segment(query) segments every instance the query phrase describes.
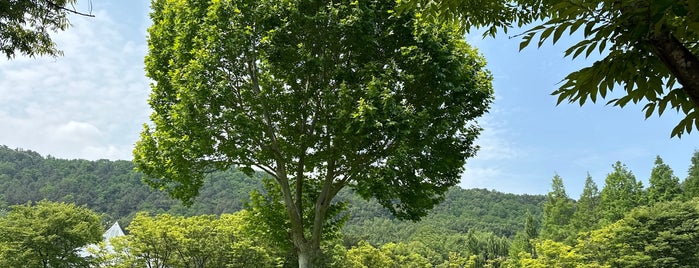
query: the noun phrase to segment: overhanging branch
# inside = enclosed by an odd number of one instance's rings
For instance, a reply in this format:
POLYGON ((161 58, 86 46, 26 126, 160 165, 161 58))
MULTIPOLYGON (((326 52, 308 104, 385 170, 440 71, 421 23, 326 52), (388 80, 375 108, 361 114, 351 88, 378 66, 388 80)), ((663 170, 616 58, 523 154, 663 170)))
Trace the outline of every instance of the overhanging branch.
POLYGON ((80 12, 74 9, 70 9, 63 6, 59 5, 52 1, 48 0, 46 0, 46 4, 47 3, 55 8, 59 10, 65 11, 70 13, 82 16, 90 17, 94 17, 96 16, 92 14, 84 13, 80 12))

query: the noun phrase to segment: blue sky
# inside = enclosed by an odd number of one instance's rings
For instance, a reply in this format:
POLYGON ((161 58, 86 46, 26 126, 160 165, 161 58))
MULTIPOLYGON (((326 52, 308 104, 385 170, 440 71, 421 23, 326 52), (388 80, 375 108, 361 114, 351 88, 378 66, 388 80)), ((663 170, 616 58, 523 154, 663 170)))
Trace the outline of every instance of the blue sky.
MULTIPOLYGON (((556 173, 563 177, 569 195, 576 199, 579 195, 588 172, 601 188, 613 162, 621 161, 646 185, 656 155, 660 155, 680 179, 684 179, 694 150, 699 149, 699 134, 694 132, 679 139, 670 137, 670 132, 680 117, 673 112, 645 119, 639 105, 622 108, 605 106, 604 102, 583 106, 564 103, 556 107, 556 97, 549 95, 566 74, 590 64, 592 60, 563 58, 563 52, 574 39, 565 37, 556 45, 545 44, 540 50, 532 46, 519 53, 519 40, 505 35, 483 39, 477 31, 467 36, 467 40, 483 54, 493 75, 496 98, 489 114, 479 121, 484 130, 478 142, 482 148, 477 157, 469 160, 460 185, 465 188, 483 188, 512 193, 544 194, 549 191, 551 179, 556 173)), ((0 58, 0 143, 13 148, 22 148, 61 158, 108 159, 131 159, 131 151, 143 124, 147 122, 150 111, 146 102, 149 91, 149 80, 144 76, 143 57, 146 52, 146 29, 149 25, 147 1, 137 0, 92 1, 92 11, 96 18, 71 17, 73 28, 55 35, 55 40, 64 52, 63 57, 31 59, 20 57, 10 61, 0 58)), ((85 1, 78 1, 80 11, 90 11, 85 1)))

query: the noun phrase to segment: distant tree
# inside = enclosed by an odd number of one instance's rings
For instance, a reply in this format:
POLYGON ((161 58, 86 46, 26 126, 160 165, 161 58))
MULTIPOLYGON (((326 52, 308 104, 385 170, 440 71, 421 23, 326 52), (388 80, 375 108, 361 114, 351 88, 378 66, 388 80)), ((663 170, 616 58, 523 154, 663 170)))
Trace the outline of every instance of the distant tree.
POLYGON ((588 173, 582 193, 575 205, 575 210, 570 221, 571 227, 574 233, 592 230, 599 223, 600 217, 600 204, 601 200, 600 193, 596 184, 592 179, 588 173))
POLYGON ((699 197, 699 150, 695 150, 691 159, 691 163, 689 167, 687 176, 681 185, 682 189, 683 196, 688 200, 694 198, 699 197))
POLYGON ((580 238, 577 251, 584 255, 587 262, 598 262, 607 264, 613 267, 695 267, 699 260, 699 215, 696 202, 685 202, 673 201, 657 203, 651 206, 640 207, 631 211, 625 215, 623 219, 598 230, 593 231, 588 235, 580 238))
POLYGON ((681 190, 679 180, 673 173, 672 169, 661 160, 660 156, 657 156, 649 179, 648 196, 648 200, 649 204, 660 202, 672 201, 673 200, 681 195, 681 190))
POLYGON ((85 16, 93 16, 93 15, 81 13, 70 7, 77 2, 75 0, 12 0, 0 2, 0 52, 4 54, 9 59, 13 58, 17 53, 24 54, 31 57, 38 55, 45 55, 56 56, 62 53, 56 47, 50 36, 50 32, 62 31, 66 29, 70 26, 68 19, 68 14, 77 14, 85 16))
POLYGON ((583 255, 577 253, 572 246, 559 242, 545 239, 535 243, 536 250, 538 253, 536 257, 525 254, 523 254, 519 261, 519 267, 534 268, 547 268, 551 267, 570 268, 604 268, 608 266, 600 266, 594 263, 586 262, 583 255))
POLYGON ((192 267, 196 268, 211 267, 270 267, 276 264, 273 256, 267 248, 268 244, 261 243, 253 233, 249 233, 250 228, 247 221, 249 217, 247 210, 233 214, 224 214, 218 219, 212 215, 206 215, 190 217, 174 216, 167 214, 159 214, 152 217, 144 213, 139 213, 128 227, 129 233, 121 243, 124 249, 122 253, 129 256, 115 256, 116 259, 126 259, 131 261, 130 265, 136 267, 164 268, 169 267, 192 267))
POLYGON ((87 267, 91 261, 78 253, 86 245, 101 242, 103 230, 99 215, 84 207, 79 207, 73 204, 57 203, 41 201, 33 205, 29 204, 13 206, 7 215, 0 218, 0 267, 32 268, 37 267, 51 268, 62 267, 87 267))
POLYGON ((612 223, 622 218, 625 213, 636 207, 644 204, 645 194, 641 182, 637 181, 634 175, 620 162, 616 162, 613 166, 613 171, 607 175, 604 187, 601 192, 601 200, 600 204, 602 216, 605 224, 612 223))
POLYGON ((422 243, 417 241, 407 243, 389 243, 381 246, 381 251, 383 252, 393 260, 394 266, 392 267, 413 267, 417 268, 422 267, 433 267, 436 265, 432 263, 429 256, 438 254, 422 243))
POLYGON ((541 228, 540 238, 544 239, 548 239, 559 242, 563 242, 564 241, 572 236, 569 228, 569 224, 573 215, 573 200, 569 198, 565 190, 562 178, 556 174, 552 180, 552 190, 547 195, 548 199, 544 206, 544 210, 541 228))
POLYGON ((530 256, 536 259, 537 255, 535 248, 533 244, 535 239, 538 238, 538 230, 537 225, 531 213, 527 210, 525 223, 523 229, 517 232, 509 248, 509 253, 508 251, 509 258, 508 263, 508 267, 521 267, 520 260, 521 256, 530 256))
POLYGON ((374 267, 392 267, 396 264, 391 257, 385 252, 380 249, 376 248, 364 241, 360 241, 357 247, 350 248, 347 252, 347 267, 355 268, 374 267))
POLYGON ((574 58, 584 54, 586 57, 596 51, 605 56, 590 66, 570 73, 553 94, 558 96, 558 102, 578 102, 581 106, 588 100, 594 102, 608 97, 613 89, 622 89, 626 93, 608 101, 613 105, 623 107, 629 103, 645 103, 646 118, 656 112, 659 116, 670 107, 686 115, 672 131, 672 136, 679 136, 699 126, 699 46, 699 5, 694 1, 601 0, 593 1, 526 0, 504 1, 447 0, 402 0, 408 10, 419 10, 428 16, 450 21, 458 21, 466 28, 487 28, 486 34, 494 35, 501 28, 506 34, 508 29, 531 24, 531 28, 518 36, 522 36, 521 49, 533 43, 540 47, 547 39, 555 43, 565 34, 573 35, 580 40, 565 51, 565 55, 574 58))
POLYGON ((399 219, 418 220, 443 198, 443 194, 458 182, 466 160, 477 152, 474 142, 480 130, 474 120, 486 112, 492 99, 491 79, 480 56, 466 44, 460 32, 450 25, 428 23, 412 12, 400 15, 393 12, 396 2, 392 0, 374 0, 347 2, 290 1, 266 0, 252 4, 241 0, 219 1, 155 0, 152 4, 152 25, 149 29, 149 52, 146 58, 146 75, 154 80, 150 101, 152 126, 146 125, 134 152, 134 161, 151 185, 189 203, 201 187, 204 173, 233 166, 250 173, 256 168, 268 173, 280 186, 300 267, 308 267, 319 254, 320 243, 329 207, 337 193, 346 186, 354 188, 363 198, 375 198, 399 219), (313 211, 312 226, 306 226, 303 217, 306 210, 313 211), (311 207, 304 206, 304 195, 316 200, 311 207))

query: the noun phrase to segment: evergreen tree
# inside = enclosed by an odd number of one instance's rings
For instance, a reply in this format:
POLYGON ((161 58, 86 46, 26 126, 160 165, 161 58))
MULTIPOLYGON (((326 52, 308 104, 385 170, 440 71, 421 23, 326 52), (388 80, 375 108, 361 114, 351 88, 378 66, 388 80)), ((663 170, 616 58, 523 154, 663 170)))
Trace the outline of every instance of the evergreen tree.
POLYGON ((571 219, 571 228, 575 233, 592 230, 598 223, 600 219, 600 213, 599 209, 600 199, 600 193, 596 184, 588 173, 582 193, 575 207, 575 210, 571 219))
POLYGON ((562 179, 557 173, 552 180, 552 189, 547 196, 548 197, 547 201, 544 205, 544 213, 542 223, 541 238, 561 242, 570 237, 570 231, 568 227, 573 214, 573 202, 566 194, 562 179))
POLYGON ((528 209, 526 213, 525 225, 523 229, 518 232, 515 236, 513 241, 510 246, 509 251, 509 259, 508 263, 509 267, 520 267, 519 264, 520 255, 523 253, 530 256, 535 257, 537 256, 535 249, 533 245, 533 239, 536 239, 538 236, 538 232, 537 228, 536 223, 530 211, 528 209))
POLYGON ((696 198, 694 197, 699 197, 699 151, 695 151, 691 159, 691 164, 688 170, 688 175, 682 183, 682 190, 683 196, 687 199, 696 198))
POLYGON ((681 194, 679 180, 673 173, 672 169, 661 160, 660 156, 656 156, 655 165, 651 172, 651 175, 649 181, 650 185, 648 189, 648 197, 649 205, 658 202, 672 201, 681 194))
POLYGON ((644 195, 642 183, 637 181, 635 177, 621 162, 617 161, 613 166, 613 171, 609 173, 605 181, 605 185, 601 192, 601 202, 600 202, 603 224, 609 224, 623 218, 624 214, 634 208, 644 203, 644 195))

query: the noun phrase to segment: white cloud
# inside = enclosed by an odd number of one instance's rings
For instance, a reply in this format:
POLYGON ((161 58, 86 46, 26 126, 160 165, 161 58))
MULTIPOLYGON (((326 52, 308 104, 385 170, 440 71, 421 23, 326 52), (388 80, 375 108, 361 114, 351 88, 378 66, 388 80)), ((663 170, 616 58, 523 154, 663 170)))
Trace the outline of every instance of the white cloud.
POLYGON ((503 176, 503 172, 499 169, 492 167, 468 167, 468 164, 465 172, 464 173, 460 185, 464 188, 485 188, 492 184, 493 181, 497 180, 501 180, 503 176))
POLYGON ((143 57, 146 53, 145 34, 140 21, 135 25, 127 25, 122 21, 116 22, 105 10, 95 10, 95 18, 71 17, 72 28, 54 35, 54 40, 65 55, 57 58, 41 58, 33 59, 22 57, 0 63, 0 144, 32 150, 62 158, 111 159, 130 159, 132 146, 137 138, 142 123, 147 121, 149 111, 146 101, 149 90, 148 82, 143 69, 143 57), (133 36, 144 36, 135 41, 133 36))
POLYGON ((58 142, 67 142, 79 144, 84 143, 88 144, 97 142, 101 138, 102 134, 100 130, 96 127, 89 123, 81 122, 69 121, 69 122, 58 126, 52 131, 51 135, 54 140, 58 142))

